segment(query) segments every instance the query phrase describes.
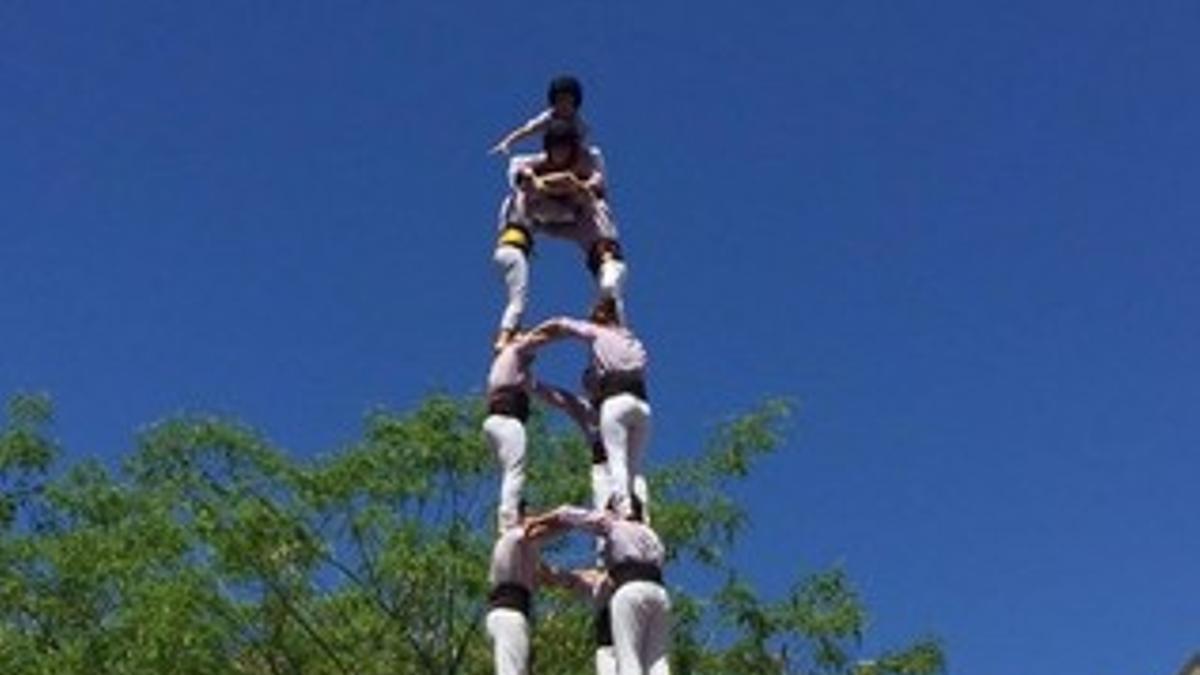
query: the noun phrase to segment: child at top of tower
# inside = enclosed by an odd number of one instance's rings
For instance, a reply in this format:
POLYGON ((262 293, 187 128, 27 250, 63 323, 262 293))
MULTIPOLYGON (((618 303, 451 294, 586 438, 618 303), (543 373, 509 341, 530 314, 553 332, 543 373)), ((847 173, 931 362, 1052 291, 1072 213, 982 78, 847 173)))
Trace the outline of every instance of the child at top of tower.
POLYGON ((570 123, 578 130, 580 147, 586 147, 587 143, 588 127, 579 110, 583 102, 583 89, 578 79, 570 75, 562 75, 551 80, 547 92, 547 108, 507 134, 491 149, 491 154, 509 154, 513 145, 522 140, 545 131, 553 120, 562 120, 570 123))
POLYGON ((584 253, 588 268, 596 279, 600 296, 614 298, 623 321, 624 313, 623 291, 626 269, 615 222, 607 201, 603 158, 598 148, 580 146, 577 129, 569 121, 552 119, 543 134, 543 152, 516 156, 510 160, 508 174, 511 191, 501 204, 497 245, 493 258, 501 273, 508 295, 494 347, 499 350, 518 327, 526 304, 529 281, 529 256, 535 233, 575 242, 584 253))

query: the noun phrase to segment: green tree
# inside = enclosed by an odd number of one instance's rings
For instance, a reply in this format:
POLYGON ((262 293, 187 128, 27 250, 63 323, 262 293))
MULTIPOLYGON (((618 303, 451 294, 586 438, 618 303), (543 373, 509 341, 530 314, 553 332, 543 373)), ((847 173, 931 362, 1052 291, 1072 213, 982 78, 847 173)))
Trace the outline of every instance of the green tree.
MULTIPOLYGON (((478 431, 484 410, 477 399, 434 395, 409 412, 378 411, 368 416, 362 438, 324 457, 300 462, 254 430, 226 419, 181 416, 145 429, 119 469, 89 462, 59 467, 60 450, 51 435, 52 406, 43 396, 17 396, 10 403, 0 442, 0 672, 26 674, 192 674, 436 675, 487 673, 491 662, 481 623, 494 515, 496 469, 478 431)), ((925 639, 867 660, 860 650, 866 623, 864 607, 841 570, 802 572, 790 594, 764 599, 724 559, 747 520, 727 489, 783 444, 790 406, 775 400, 721 424, 693 459, 661 467, 651 478, 654 523, 671 551, 671 567, 711 581, 671 587, 676 616, 674 666, 677 673, 913 675, 943 672, 943 657, 937 642, 925 639)), ((530 423, 530 498, 537 505, 587 501, 589 452, 576 435, 536 414, 530 423)), ((535 642, 539 672, 570 675, 592 670, 589 610, 553 590, 540 597, 535 642)), ((553 556, 587 557, 586 544, 563 542, 551 548, 553 556)))

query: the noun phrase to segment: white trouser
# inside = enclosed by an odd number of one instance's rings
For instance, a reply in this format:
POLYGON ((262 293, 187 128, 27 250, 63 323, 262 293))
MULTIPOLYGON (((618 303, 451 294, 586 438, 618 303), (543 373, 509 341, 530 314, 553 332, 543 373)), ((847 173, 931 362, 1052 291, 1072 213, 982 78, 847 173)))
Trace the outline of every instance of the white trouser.
MULTIPOLYGON (((593 463, 591 471, 591 482, 593 499, 592 503, 595 510, 601 511, 605 509, 612 494, 612 480, 607 463, 593 463)), ((641 501, 643 509, 643 522, 649 526, 651 517, 649 506, 648 484, 643 473, 634 473, 632 480, 632 492, 641 501)))
POLYGON ((503 330, 514 330, 518 327, 527 303, 529 280, 529 266, 526 254, 515 246, 507 245, 497 246, 492 259, 498 267, 506 287, 507 302, 502 315, 500 327, 503 330))
MULTIPOLYGON (((528 259, 525 253, 512 245, 500 245, 494 252, 493 259, 504 281, 506 292, 506 304, 501 319, 500 328, 504 330, 513 330, 518 327, 527 304, 530 272, 528 259)), ((626 323, 623 298, 625 284, 627 277, 627 268, 623 261, 611 259, 601 263, 597 276, 598 291, 601 298, 612 298, 616 303, 618 319, 622 324, 626 323)))
POLYGON ((593 463, 591 470, 591 481, 593 501, 593 508, 599 511, 603 511, 606 507, 611 494, 612 481, 609 470, 608 464, 606 463, 593 463))
POLYGON ((492 640, 496 675, 527 675, 529 671, 530 639, 528 623, 525 616, 519 611, 506 608, 496 608, 490 610, 486 618, 486 628, 492 640))
POLYGON ((648 489, 648 484, 644 476, 640 473, 634 473, 632 480, 632 492, 638 498, 642 505, 642 522, 647 525, 651 525, 650 499, 648 489))
POLYGON ((661 585, 646 581, 631 581, 621 586, 611 599, 613 646, 620 675, 670 675, 668 655, 670 632, 670 602, 666 591, 661 585))
POLYGON ((595 655, 595 665, 597 675, 618 675, 617 663, 615 654, 612 646, 602 646, 596 648, 595 655))
POLYGON ((484 419, 483 430, 487 443, 496 455, 501 466, 502 473, 498 511, 499 526, 502 531, 519 523, 518 507, 525 479, 526 432, 523 424, 519 419, 504 415, 493 414, 484 419))
MULTIPOLYGON (((591 467, 592 504, 595 511, 603 511, 607 508, 609 500, 612 494, 612 481, 607 462, 593 463, 591 467)), ((595 540, 596 566, 601 566, 605 563, 603 557, 605 542, 603 537, 597 536, 595 540)))
POLYGON ((600 429, 607 454, 612 493, 617 511, 622 517, 629 515, 631 507, 629 497, 632 486, 631 477, 640 475, 641 459, 649 437, 651 409, 648 403, 630 393, 623 393, 604 399, 600 409, 600 429))
POLYGON ((623 261, 610 258, 601 263, 597 275, 598 290, 601 298, 611 298, 615 301, 619 322, 623 325, 627 324, 624 308, 623 297, 625 284, 627 277, 627 267, 623 261))

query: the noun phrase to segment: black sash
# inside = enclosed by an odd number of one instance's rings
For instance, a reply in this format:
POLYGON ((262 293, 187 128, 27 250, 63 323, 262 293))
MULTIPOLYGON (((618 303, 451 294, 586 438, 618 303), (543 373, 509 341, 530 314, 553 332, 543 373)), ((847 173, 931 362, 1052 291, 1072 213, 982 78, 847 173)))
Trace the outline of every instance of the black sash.
POLYGON ((638 561, 624 561, 611 567, 608 573, 614 584, 614 589, 618 589, 623 585, 632 581, 647 581, 662 585, 663 577, 661 568, 656 564, 638 561))
POLYGON ((495 585, 489 593, 488 598, 490 609, 504 608, 516 610, 522 613, 528 620, 530 616, 531 604, 531 593, 526 587, 516 583, 507 582, 495 585))
POLYGON ((530 402, 528 394, 522 387, 511 386, 498 388, 488 394, 488 414, 503 415, 518 419, 523 423, 527 421, 530 414, 530 402))
POLYGON ((629 393, 644 401, 648 401, 647 389, 643 375, 640 371, 618 371, 602 374, 599 379, 599 398, 601 402, 606 399, 624 393, 629 393))
POLYGON ((607 604, 595 612, 593 624, 595 641, 598 647, 608 647, 613 645, 610 608, 607 604))

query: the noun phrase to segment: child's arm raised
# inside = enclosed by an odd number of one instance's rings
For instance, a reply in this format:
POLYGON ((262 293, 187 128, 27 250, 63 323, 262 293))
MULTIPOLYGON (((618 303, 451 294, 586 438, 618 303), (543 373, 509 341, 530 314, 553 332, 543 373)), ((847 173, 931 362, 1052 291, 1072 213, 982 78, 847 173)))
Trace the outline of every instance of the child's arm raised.
POLYGON ((489 154, 509 154, 512 145, 541 131, 550 122, 552 110, 548 108, 511 131, 492 147, 489 154))

